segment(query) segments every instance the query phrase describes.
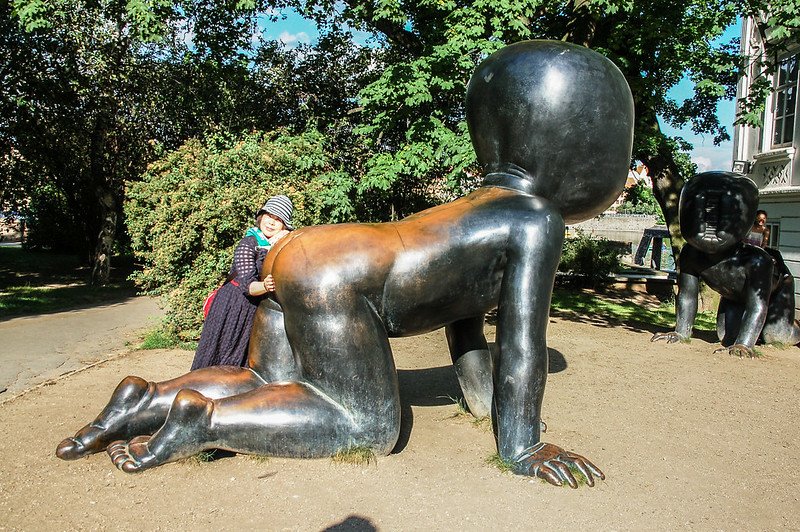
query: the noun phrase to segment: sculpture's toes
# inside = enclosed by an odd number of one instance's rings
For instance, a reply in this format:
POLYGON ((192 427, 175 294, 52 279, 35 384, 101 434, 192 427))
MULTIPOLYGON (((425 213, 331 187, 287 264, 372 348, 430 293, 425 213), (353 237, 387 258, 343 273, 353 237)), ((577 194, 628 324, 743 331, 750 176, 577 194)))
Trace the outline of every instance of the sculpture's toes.
POLYGON ((65 438, 57 447, 56 452, 57 457, 63 460, 75 460, 88 455, 89 451, 80 441, 73 437, 65 438))
POLYGON ((112 442, 107 448, 107 452, 113 463, 117 468, 127 473, 132 473, 144 470, 154 465, 155 457, 148 449, 149 436, 139 436, 127 442, 123 441, 112 442))
POLYGON ((722 347, 715 350, 714 351, 715 354, 721 352, 726 352, 730 355, 736 356, 741 358, 746 357, 753 358, 757 356, 755 350, 746 345, 742 344, 735 344, 728 347, 722 347))

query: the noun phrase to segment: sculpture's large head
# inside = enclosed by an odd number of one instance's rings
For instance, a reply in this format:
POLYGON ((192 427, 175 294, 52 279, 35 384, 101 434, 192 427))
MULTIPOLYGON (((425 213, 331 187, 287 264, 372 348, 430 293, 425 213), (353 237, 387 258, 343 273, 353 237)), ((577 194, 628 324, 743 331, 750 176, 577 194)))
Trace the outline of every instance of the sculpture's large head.
POLYGON ((747 234, 753 223, 758 205, 758 189, 755 183, 745 176, 728 172, 715 171, 697 174, 685 184, 681 192, 679 203, 679 215, 681 232, 688 244, 706 253, 716 253, 731 248, 747 234))
POLYGON ((619 196, 625 184, 631 156, 634 114, 631 92, 621 72, 609 59, 587 48, 563 42, 538 40, 520 42, 499 50, 478 66, 468 85, 466 105, 469 130, 478 159, 486 174, 486 183, 500 185, 516 181, 516 187, 547 199, 556 205, 567 223, 588 219, 603 211, 619 196))

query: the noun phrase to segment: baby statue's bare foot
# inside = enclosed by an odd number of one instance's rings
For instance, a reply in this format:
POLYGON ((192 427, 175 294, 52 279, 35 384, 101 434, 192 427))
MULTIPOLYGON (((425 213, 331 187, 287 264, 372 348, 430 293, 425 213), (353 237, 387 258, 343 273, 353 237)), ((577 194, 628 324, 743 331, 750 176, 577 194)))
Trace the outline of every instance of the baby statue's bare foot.
POLYGON ((130 419, 138 410, 137 408, 150 393, 147 381, 137 377, 126 377, 117 387, 107 405, 96 419, 78 431, 75 436, 64 439, 58 446, 56 450, 56 456, 64 460, 74 460, 95 453, 103 451, 112 441, 126 436, 124 431, 128 429, 130 419))
POLYGON ((121 440, 113 442, 107 447, 107 452, 113 463, 117 468, 125 472, 130 473, 141 471, 148 468, 149 466, 156 465, 156 457, 149 450, 149 445, 150 436, 139 436, 126 442, 121 440))
POLYGON ((108 446, 107 453, 116 467, 125 472, 131 473, 140 471, 172 461, 191 456, 205 449, 205 440, 210 437, 210 421, 213 409, 213 401, 194 390, 185 389, 178 392, 173 402, 168 415, 162 427, 152 435, 140 435, 128 441, 115 441, 108 446))

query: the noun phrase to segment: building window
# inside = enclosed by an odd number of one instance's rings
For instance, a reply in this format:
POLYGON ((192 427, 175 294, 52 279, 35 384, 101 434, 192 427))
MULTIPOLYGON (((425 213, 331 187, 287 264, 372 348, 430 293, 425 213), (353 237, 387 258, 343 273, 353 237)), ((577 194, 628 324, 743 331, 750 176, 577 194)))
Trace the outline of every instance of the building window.
POLYGON ((774 119, 773 147, 779 147, 791 144, 793 139, 795 112, 798 87, 798 55, 784 59, 779 64, 776 80, 774 119))
POLYGON ((766 245, 775 249, 779 248, 780 224, 779 222, 769 222, 765 225, 769 230, 769 236, 768 241, 766 245))

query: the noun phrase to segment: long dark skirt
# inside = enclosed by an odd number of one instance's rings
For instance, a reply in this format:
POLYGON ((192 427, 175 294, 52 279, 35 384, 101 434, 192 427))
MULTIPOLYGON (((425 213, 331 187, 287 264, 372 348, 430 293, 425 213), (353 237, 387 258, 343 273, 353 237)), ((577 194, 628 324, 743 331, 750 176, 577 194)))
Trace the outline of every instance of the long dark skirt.
POLYGON ((193 370, 209 366, 226 365, 242 366, 246 365, 247 350, 249 339, 258 302, 258 298, 253 298, 245 295, 239 287, 226 283, 219 290, 212 303, 202 329, 201 335, 191 368, 193 370))

